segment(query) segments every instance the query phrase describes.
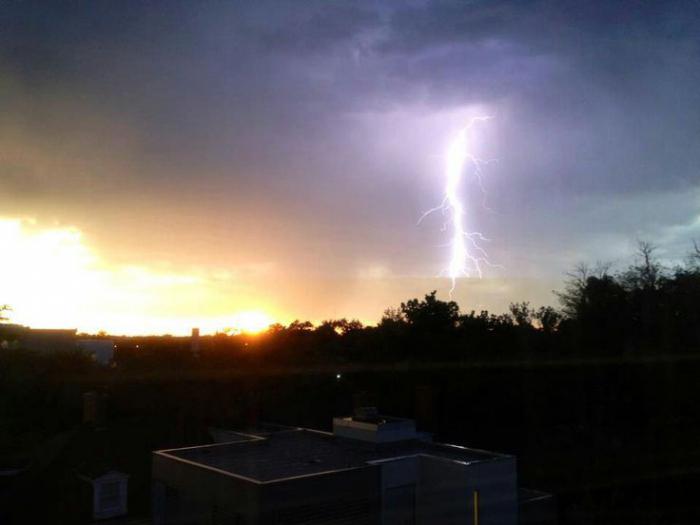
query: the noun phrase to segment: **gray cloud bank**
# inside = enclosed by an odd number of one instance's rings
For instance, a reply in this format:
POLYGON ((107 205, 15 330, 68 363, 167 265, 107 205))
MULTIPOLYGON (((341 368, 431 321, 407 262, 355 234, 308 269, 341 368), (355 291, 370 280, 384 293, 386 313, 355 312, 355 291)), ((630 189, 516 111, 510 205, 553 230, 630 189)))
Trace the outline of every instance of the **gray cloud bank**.
POLYGON ((659 242, 669 257, 678 257, 700 233, 700 38, 700 5, 696 2, 435 2, 291 2, 7 3, 0 15, 0 149, 0 210, 75 223, 89 232, 97 245, 114 256, 127 252, 145 258, 182 259, 200 265, 212 256, 205 247, 217 245, 218 265, 250 263, 247 253, 262 261, 282 261, 290 272, 353 277, 363 267, 381 263, 397 276, 437 275, 445 255, 439 220, 415 227, 418 216, 441 199, 440 173, 434 173, 444 140, 432 116, 477 106, 495 117, 484 131, 485 152, 499 160, 487 168, 484 182, 492 212, 478 209, 470 220, 490 237, 492 258, 505 268, 491 272, 495 277, 557 279, 573 263, 583 258, 619 259, 637 237, 659 242))

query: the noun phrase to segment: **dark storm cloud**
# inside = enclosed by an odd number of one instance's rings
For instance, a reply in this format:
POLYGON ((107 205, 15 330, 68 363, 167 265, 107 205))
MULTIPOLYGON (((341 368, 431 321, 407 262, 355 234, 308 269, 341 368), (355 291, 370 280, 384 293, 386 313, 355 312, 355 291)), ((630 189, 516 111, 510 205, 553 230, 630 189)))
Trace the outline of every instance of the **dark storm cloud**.
POLYGON ((690 239, 697 214, 700 154, 700 8, 696 2, 249 2, 11 3, 0 14, 0 88, 5 106, 0 119, 0 132, 13 147, 0 160, 0 198, 20 200, 44 187, 53 204, 65 201, 68 208, 86 205, 75 202, 83 193, 119 203, 120 208, 147 199, 151 206, 137 206, 147 225, 157 214, 197 209, 196 199, 206 199, 196 221, 210 239, 237 238, 240 252, 263 249, 269 258, 290 256, 289 266, 307 267, 306 256, 323 270, 351 273, 357 264, 379 259, 399 274, 437 273, 440 263, 433 247, 441 243, 439 227, 414 227, 417 216, 440 199, 439 176, 427 176, 424 159, 439 154, 438 144, 416 115, 480 105, 496 116, 487 136, 499 163, 489 167, 485 182, 494 213, 480 216, 477 223, 493 240, 494 258, 506 267, 505 274, 530 273, 560 275, 577 254, 604 258, 634 237, 674 235, 673 246, 690 239), (245 234, 256 229, 296 241, 296 254, 245 234), (388 124, 395 114, 409 115, 397 125, 388 124), (682 211, 662 214, 660 206, 682 211))
POLYGON ((321 53, 326 52, 340 42, 348 40, 371 27, 380 24, 380 17, 376 11, 352 4, 329 3, 325 4, 316 4, 316 10, 311 12, 300 5, 292 12, 279 25, 267 29, 263 28, 258 40, 267 48, 274 51, 304 54, 309 53, 321 53))
MULTIPOLYGON (((462 101, 515 99, 528 130, 514 129, 520 137, 529 135, 547 144, 537 130, 552 130, 572 137, 564 152, 583 155, 582 164, 589 173, 579 171, 574 164, 565 167, 572 171, 571 187, 579 189, 624 190, 635 184, 667 185, 692 179, 700 153, 694 145, 700 132, 700 91, 694 88, 700 78, 699 4, 688 2, 667 3, 631 2, 553 2, 473 3, 469 8, 460 2, 435 3, 398 12, 392 18, 388 37, 381 47, 399 68, 394 72, 406 79, 426 83, 430 91, 438 93, 434 100, 462 101), (598 174, 590 172, 594 163, 599 165, 598 174), (606 181, 599 181, 604 172, 606 181)), ((538 148, 514 135, 509 142, 517 150, 522 144, 530 152, 538 148)))

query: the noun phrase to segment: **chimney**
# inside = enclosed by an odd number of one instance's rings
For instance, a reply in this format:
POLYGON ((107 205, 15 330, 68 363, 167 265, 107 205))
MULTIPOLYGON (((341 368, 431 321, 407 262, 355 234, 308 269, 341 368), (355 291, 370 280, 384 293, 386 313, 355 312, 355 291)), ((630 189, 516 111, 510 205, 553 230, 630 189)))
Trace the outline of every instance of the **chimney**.
POLYGON ((436 412, 438 406, 435 389, 429 385, 418 385, 415 390, 415 417, 418 428, 423 431, 437 432, 438 415, 436 412))
POLYGON ((374 401, 374 397, 369 391, 365 390, 355 391, 353 394, 353 412, 364 407, 376 406, 376 403, 374 401))
POLYGON ((103 421, 104 413, 104 396, 94 391, 89 391, 82 394, 83 403, 83 423, 95 425, 100 423, 103 421))
POLYGON ((200 352, 199 328, 192 328, 191 337, 191 352, 194 358, 199 358, 200 352))
POLYGON ((375 422, 379 420, 379 413, 377 407, 371 406, 365 406, 363 407, 358 407, 354 409, 353 419, 357 421, 368 422, 375 422))

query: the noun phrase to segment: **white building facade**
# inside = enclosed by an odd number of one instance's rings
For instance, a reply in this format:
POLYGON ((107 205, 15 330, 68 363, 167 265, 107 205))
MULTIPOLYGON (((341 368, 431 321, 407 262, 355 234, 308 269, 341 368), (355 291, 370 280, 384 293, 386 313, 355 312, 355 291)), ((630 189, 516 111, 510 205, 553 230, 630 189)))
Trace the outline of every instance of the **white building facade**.
POLYGON ((156 524, 230 523, 235 524, 335 524, 348 523, 394 525, 446 524, 513 525, 518 524, 518 493, 516 459, 512 456, 432 442, 415 431, 414 421, 371 414, 352 418, 335 418, 333 433, 297 428, 261 435, 242 435, 233 442, 153 452, 153 517, 156 524))

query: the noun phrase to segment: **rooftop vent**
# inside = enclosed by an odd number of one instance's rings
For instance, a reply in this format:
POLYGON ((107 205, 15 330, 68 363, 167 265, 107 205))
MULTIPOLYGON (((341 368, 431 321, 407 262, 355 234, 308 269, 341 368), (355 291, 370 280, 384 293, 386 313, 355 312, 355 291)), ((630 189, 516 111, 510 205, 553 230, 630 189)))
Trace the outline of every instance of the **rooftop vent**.
POLYGON ((353 417, 333 418, 333 434, 339 437, 377 443, 382 443, 418 439, 414 420, 380 415, 375 407, 365 407, 355 410, 353 417))
POLYGON ((378 423, 382 420, 379 415, 377 407, 373 407, 357 407, 354 411, 353 419, 356 421, 372 423, 378 423))

